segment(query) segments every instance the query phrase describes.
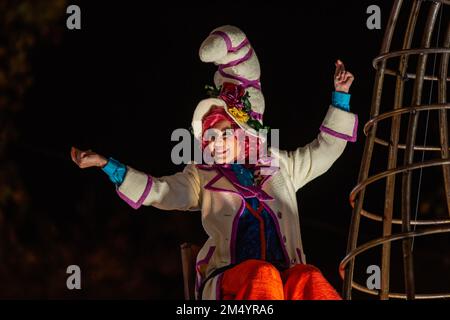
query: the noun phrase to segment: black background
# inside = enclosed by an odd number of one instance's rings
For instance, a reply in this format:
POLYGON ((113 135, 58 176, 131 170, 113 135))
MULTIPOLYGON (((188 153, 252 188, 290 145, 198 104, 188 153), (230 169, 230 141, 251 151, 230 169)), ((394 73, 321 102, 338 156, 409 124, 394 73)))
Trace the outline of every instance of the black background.
MULTIPOLYGON (((205 96, 204 85, 211 84, 215 66, 201 62, 198 56, 199 45, 214 28, 226 24, 236 25, 246 33, 258 56, 262 68, 261 82, 266 101, 265 123, 280 130, 280 148, 292 150, 313 140, 330 103, 333 89, 334 62, 340 58, 355 76, 351 91, 351 111, 359 115, 358 142, 348 144, 344 153, 327 173, 306 185, 297 193, 304 246, 308 262, 320 268, 328 280, 340 291, 342 283, 338 274, 339 261, 345 256, 347 236, 351 213, 348 197, 356 183, 365 139, 361 128, 369 117, 374 75, 372 61, 378 54, 392 1, 330 1, 272 2, 219 1, 174 3, 138 1, 117 2, 103 1, 73 1, 81 7, 82 30, 66 30, 65 25, 66 13, 61 11, 60 27, 62 31, 59 42, 43 42, 36 45, 31 56, 34 81, 26 96, 25 105, 17 120, 20 136, 11 153, 31 200, 19 231, 20 240, 38 259, 25 266, 24 277, 11 268, 4 273, 11 281, 1 296, 16 298, 120 298, 175 299, 183 297, 179 244, 187 241, 201 244, 206 237, 201 225, 199 213, 162 211, 151 207, 142 207, 136 212, 115 195, 113 185, 99 169, 80 170, 70 159, 70 146, 89 149, 156 176, 172 174, 183 169, 171 163, 170 152, 175 143, 169 140, 175 128, 189 128, 195 106, 205 96), (70 263, 81 266, 83 290, 76 292, 65 289, 65 269, 70 263), (366 8, 372 4, 380 5, 382 15, 382 30, 368 30, 366 8)), ((402 274, 391 275, 393 283, 402 283, 402 274)), ((360 266, 379 263, 375 255, 360 266)), ((376 234, 380 234, 382 226, 372 222, 376 234)))

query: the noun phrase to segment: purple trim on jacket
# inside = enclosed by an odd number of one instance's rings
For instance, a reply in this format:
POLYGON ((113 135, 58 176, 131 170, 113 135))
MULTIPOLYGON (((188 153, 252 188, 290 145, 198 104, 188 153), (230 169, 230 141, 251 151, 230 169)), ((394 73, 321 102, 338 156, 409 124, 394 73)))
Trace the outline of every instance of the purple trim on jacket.
POLYGON ((261 186, 257 187, 258 186, 245 186, 241 184, 234 174, 231 172, 225 169, 221 166, 217 167, 224 177, 225 176, 239 191, 240 189, 242 194, 245 198, 249 198, 256 197, 262 201, 275 200, 271 196, 261 189, 261 186))
POLYGON ((216 286, 216 300, 222 300, 221 289, 222 284, 222 280, 224 273, 223 271, 218 277, 217 279, 216 286))
MULTIPOLYGON (((272 197, 262 190, 255 194, 252 190, 248 191, 248 187, 242 186, 233 175, 229 174, 219 166, 209 166, 207 170, 213 167, 217 170, 217 175, 206 184, 204 188, 207 190, 223 192, 230 192, 238 195, 242 200, 241 206, 235 216, 233 220, 230 243, 231 264, 236 262, 236 242, 237 230, 239 219, 244 211, 245 207, 245 196, 241 194, 246 192, 251 193, 251 197, 256 196, 259 200, 264 201, 273 200, 273 197, 272 197), (235 185, 242 193, 237 191, 214 187, 213 184, 223 177, 229 178, 232 184, 235 185)), ((261 202, 274 220, 278 235, 285 258, 289 264, 289 257, 284 243, 282 240, 280 227, 277 216, 273 212, 271 208, 263 202, 261 202)), ((265 177, 261 184, 260 189, 263 185, 272 175, 265 177)))
POLYGON ((245 208, 245 201, 243 195, 233 190, 229 190, 211 186, 218 180, 224 176, 221 172, 217 172, 219 173, 213 178, 205 185, 204 189, 213 191, 224 192, 228 192, 233 193, 238 195, 241 199, 242 200, 241 205, 237 213, 234 218, 232 226, 232 232, 230 242, 230 247, 231 263, 235 263, 235 247, 237 231, 237 227, 239 219, 239 218, 242 214, 245 208))
POLYGON ((135 202, 126 196, 126 195, 119 191, 119 187, 116 188, 116 191, 120 198, 122 199, 132 207, 132 208, 137 209, 141 206, 147 197, 151 190, 153 183, 153 178, 149 175, 147 175, 147 182, 143 193, 136 203, 135 202))
MULTIPOLYGON (((224 170, 217 168, 218 174, 207 183, 204 188, 208 190, 223 192, 227 192, 234 193, 241 197, 242 203, 234 218, 232 226, 232 232, 230 242, 230 247, 231 263, 236 263, 236 251, 235 247, 236 243, 237 229, 239 219, 243 212, 245 208, 245 198, 242 194, 238 192, 233 190, 229 190, 212 186, 217 181, 224 176, 228 177, 223 174, 224 170)), ((288 266, 290 263, 285 244, 281 239, 283 239, 282 237, 278 219, 276 215, 268 205, 264 201, 273 199, 272 197, 264 192, 267 196, 271 198, 261 199, 258 197, 262 202, 261 202, 267 211, 271 216, 275 224, 277 232, 285 258, 288 266)), ((264 182, 270 177, 272 176, 267 176, 264 182)))
POLYGON ((280 240, 281 246, 282 247, 285 259, 285 261, 287 264, 288 267, 290 264, 290 260, 285 246, 285 242, 283 240, 283 236, 281 233, 281 231, 279 223, 277 216, 273 211, 266 203, 262 202, 261 202, 264 207, 268 213, 272 216, 272 218, 275 223, 276 228, 278 236, 280 240))
POLYGON ((233 220, 232 229, 232 231, 230 243, 230 248, 231 264, 237 263, 236 262, 236 243, 238 227, 239 221, 245 209, 245 200, 242 199, 241 206, 238 211, 233 220))
POLYGON ((199 269, 201 264, 208 264, 216 248, 216 246, 210 246, 206 255, 205 258, 202 259, 197 262, 195 267, 196 271, 196 275, 195 290, 197 293, 198 296, 200 286, 201 286, 203 279, 201 276, 200 270, 199 269))
POLYGON ((275 173, 279 170, 279 167, 262 166, 261 168, 260 166, 260 170, 264 169, 263 168, 267 170, 272 170, 271 174, 267 175, 265 175, 263 179, 260 183, 261 189, 267 181, 271 178, 272 178, 275 173))
POLYGON ((195 166, 199 169, 206 170, 208 171, 215 170, 215 167, 211 165, 203 164, 196 164, 195 166))
POLYGON ((352 136, 346 135, 347 134, 340 133, 323 125, 320 126, 320 131, 327 133, 338 138, 352 142, 355 142, 357 138, 358 117, 356 114, 355 117, 355 121, 353 129, 352 136))

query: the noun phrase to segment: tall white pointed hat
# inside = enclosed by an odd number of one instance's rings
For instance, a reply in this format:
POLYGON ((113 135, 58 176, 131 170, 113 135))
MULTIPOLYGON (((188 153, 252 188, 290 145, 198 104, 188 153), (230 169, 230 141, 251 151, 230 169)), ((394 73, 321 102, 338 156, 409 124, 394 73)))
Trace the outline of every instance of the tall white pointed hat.
POLYGON ((247 37, 238 27, 226 25, 213 30, 203 42, 199 51, 201 61, 214 63, 218 68, 214 75, 214 87, 210 87, 210 93, 213 97, 205 99, 199 102, 194 112, 192 126, 194 137, 202 142, 202 118, 214 106, 223 107, 227 113, 231 116, 240 127, 250 134, 257 136, 259 129, 263 128, 263 116, 265 105, 260 82, 260 67, 258 59, 247 37))

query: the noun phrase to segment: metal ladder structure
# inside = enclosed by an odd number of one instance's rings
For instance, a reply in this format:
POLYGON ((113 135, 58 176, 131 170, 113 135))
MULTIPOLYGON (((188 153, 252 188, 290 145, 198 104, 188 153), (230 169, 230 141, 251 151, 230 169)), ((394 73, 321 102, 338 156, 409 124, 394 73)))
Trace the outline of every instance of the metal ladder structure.
POLYGON ((414 256, 413 245, 416 237, 450 232, 450 168, 448 118, 447 111, 450 107, 448 97, 450 42, 450 0, 394 0, 381 47, 380 54, 372 61, 376 72, 369 120, 364 127, 366 138, 357 184, 351 192, 350 201, 353 208, 346 254, 339 267, 340 275, 344 280, 343 295, 345 299, 351 299, 353 289, 376 296, 384 300, 391 298, 408 299, 423 299, 450 298, 450 285, 447 293, 417 293, 415 287, 414 256), (443 205, 448 214, 436 219, 417 219, 421 178, 433 167, 438 167, 440 190, 444 190, 443 205), (381 249, 379 266, 381 271, 380 290, 370 289, 354 280, 355 264, 359 255, 367 251, 381 249), (404 292, 400 293, 390 291, 391 247, 394 241, 401 241, 402 248, 404 292), (380 237, 359 244, 362 217, 376 222, 380 237), (382 208, 379 212, 369 211, 367 203, 371 196, 372 188, 384 186, 384 199, 376 199, 382 208), (381 172, 371 173, 375 157, 380 157, 387 161, 381 172), (436 138, 432 145, 427 145, 428 123, 435 125, 436 138), (415 143, 420 132, 420 121, 426 120, 423 143, 415 143), (416 196, 414 180, 419 175, 419 190, 416 196), (381 137, 387 131, 390 136, 381 137), (380 130, 384 125, 388 130, 380 130), (438 93, 433 95, 433 88, 438 93), (402 17, 406 23, 402 24, 402 17))

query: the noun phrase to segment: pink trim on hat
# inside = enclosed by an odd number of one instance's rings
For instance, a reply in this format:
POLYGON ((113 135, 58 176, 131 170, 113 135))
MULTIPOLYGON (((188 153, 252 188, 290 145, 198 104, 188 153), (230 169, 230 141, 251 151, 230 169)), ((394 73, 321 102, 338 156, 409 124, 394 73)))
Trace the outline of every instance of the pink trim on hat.
POLYGON ((216 35, 222 37, 226 44, 228 52, 235 52, 242 48, 243 47, 249 44, 249 42, 247 38, 244 39, 237 47, 233 47, 232 42, 229 36, 225 32, 217 30, 217 31, 212 32, 211 35, 216 35))
POLYGON ((245 88, 252 87, 256 89, 261 90, 261 86, 260 81, 259 79, 251 80, 250 80, 246 78, 234 75, 231 75, 226 73, 219 67, 218 71, 223 77, 233 79, 241 82, 243 87, 245 88))
MULTIPOLYGON (((253 54, 253 50, 254 49, 250 48, 247 54, 243 57, 234 61, 232 61, 226 64, 221 65, 220 64, 218 68, 219 72, 223 77, 233 79, 241 82, 244 88, 253 87, 256 89, 261 90, 261 87, 259 79, 253 80, 238 76, 228 74, 222 70, 229 67, 235 66, 250 59, 253 54)), ((232 42, 229 36, 225 32, 219 31, 215 31, 210 34, 221 36, 224 40, 226 44, 228 52, 235 52, 249 44, 247 37, 236 47, 232 47, 232 42)))
POLYGON ((253 50, 254 49, 250 48, 246 55, 245 55, 241 58, 228 62, 229 63, 219 65, 219 68, 223 69, 226 68, 232 67, 237 65, 250 59, 253 54, 253 50))

